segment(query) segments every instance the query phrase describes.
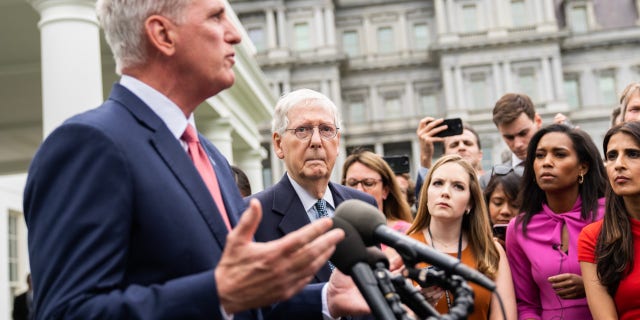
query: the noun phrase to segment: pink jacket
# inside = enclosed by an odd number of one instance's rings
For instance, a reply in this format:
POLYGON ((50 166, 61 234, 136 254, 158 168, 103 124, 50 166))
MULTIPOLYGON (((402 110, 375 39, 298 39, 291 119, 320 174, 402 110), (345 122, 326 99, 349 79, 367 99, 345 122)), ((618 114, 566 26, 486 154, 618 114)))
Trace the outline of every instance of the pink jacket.
MULTIPOLYGON (((577 254, 577 239, 583 227, 592 222, 581 219, 580 214, 582 201, 579 196, 571 211, 563 213, 555 213, 544 203, 542 211, 534 215, 527 226, 527 237, 524 236, 521 224, 515 225, 516 219, 512 219, 507 228, 506 241, 506 251, 512 274, 516 295, 519 319, 549 319, 553 318, 564 319, 592 319, 587 303, 586 298, 578 299, 561 299, 555 292, 547 279, 551 276, 564 273, 581 274, 577 254), (566 224, 569 235, 569 245, 568 254, 560 250, 562 227, 566 224)), ((602 220, 604 213, 604 198, 600 198, 597 220, 602 220)))

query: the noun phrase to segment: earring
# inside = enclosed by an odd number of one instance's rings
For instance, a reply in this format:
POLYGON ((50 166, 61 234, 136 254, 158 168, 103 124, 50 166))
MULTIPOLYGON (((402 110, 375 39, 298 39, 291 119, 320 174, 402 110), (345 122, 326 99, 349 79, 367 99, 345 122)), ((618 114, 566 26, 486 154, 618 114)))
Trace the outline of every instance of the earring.
POLYGON ((467 209, 464 214, 467 215, 471 214, 470 213, 470 209, 467 209))
POLYGON ((580 173, 579 177, 578 178, 578 183, 581 184, 584 182, 584 177, 583 173, 580 173))

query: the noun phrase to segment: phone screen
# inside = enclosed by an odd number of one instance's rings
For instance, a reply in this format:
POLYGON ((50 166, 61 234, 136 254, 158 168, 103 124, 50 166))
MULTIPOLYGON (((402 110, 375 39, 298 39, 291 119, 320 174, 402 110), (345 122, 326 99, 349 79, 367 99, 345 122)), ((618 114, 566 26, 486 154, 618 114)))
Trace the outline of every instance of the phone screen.
POLYGON ((504 241, 506 237, 506 232, 507 224, 497 224, 493 226, 493 236, 504 241))

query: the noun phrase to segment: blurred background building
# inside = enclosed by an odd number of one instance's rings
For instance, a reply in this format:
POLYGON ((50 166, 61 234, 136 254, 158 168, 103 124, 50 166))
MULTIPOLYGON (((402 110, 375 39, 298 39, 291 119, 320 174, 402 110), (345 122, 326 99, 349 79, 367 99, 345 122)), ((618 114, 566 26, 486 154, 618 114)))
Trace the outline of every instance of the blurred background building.
MULTIPOLYGON (((328 94, 342 109, 343 121, 342 136, 343 156, 356 146, 363 146, 383 155, 405 154, 411 156, 413 172, 419 163, 419 147, 415 134, 418 122, 423 116, 460 117, 479 131, 484 154, 484 168, 501 161, 501 157, 507 149, 493 123, 491 112, 495 101, 506 92, 521 92, 530 95, 545 123, 550 123, 555 113, 562 112, 574 123, 589 132, 598 146, 609 125, 609 116, 619 93, 629 82, 639 80, 640 56, 639 0, 434 0, 430 1, 390 0, 269 0, 265 1, 229 0, 258 51, 256 58, 266 75, 274 96, 305 86, 328 94)), ((281 163, 272 156, 263 162, 266 180, 279 178, 283 173, 281 163)), ((266 126, 263 147, 270 150, 266 126)), ((339 176, 339 167, 333 174, 339 176)))

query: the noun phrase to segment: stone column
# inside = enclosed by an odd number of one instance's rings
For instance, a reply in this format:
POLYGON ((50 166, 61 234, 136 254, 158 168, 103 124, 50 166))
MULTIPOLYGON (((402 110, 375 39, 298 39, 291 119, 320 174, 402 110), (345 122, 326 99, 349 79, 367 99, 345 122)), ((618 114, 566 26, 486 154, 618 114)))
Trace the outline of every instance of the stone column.
POLYGON ((267 45, 269 51, 278 47, 277 41, 276 28, 274 17, 274 11, 270 8, 266 8, 265 11, 266 20, 267 26, 267 45))
POLYGON ((413 84, 411 80, 412 79, 407 79, 405 83, 405 96, 403 105, 404 105, 408 112, 410 116, 416 115, 416 111, 417 109, 415 103, 414 94, 415 96, 413 84))
POLYGON ((636 21, 636 25, 640 25, 640 0, 635 0, 635 5, 637 13, 638 18, 639 17, 636 21))
POLYGON ((504 77, 503 75, 504 85, 504 89, 505 93, 507 92, 511 92, 513 87, 512 84, 511 69, 510 62, 505 60, 503 63, 503 71, 504 77))
POLYGON ((554 100, 558 101, 565 101, 564 89, 564 85, 561 61, 558 55, 552 55, 550 58, 551 62, 553 82, 553 85, 555 92, 554 100))
MULTIPOLYGON (((408 46, 408 40, 407 38, 410 32, 407 28, 406 20, 406 16, 405 12, 400 12, 399 17, 399 21, 398 25, 399 31, 399 49, 403 57, 408 57, 409 52, 410 48, 408 46)), ((398 35, 398 31, 396 30, 395 34, 398 35)))
POLYGON ((95 0, 28 0, 40 15, 39 25, 41 36, 42 102, 43 134, 44 138, 66 119, 71 116, 97 106, 103 101, 103 95, 99 27, 95 11, 95 0))
POLYGON ((448 33, 456 33, 460 30, 456 27, 455 7, 453 0, 446 0, 446 10, 448 26, 448 33))
POLYGON ((288 44, 287 45, 286 26, 286 16, 285 12, 286 8, 282 7, 281 7, 277 9, 277 19, 278 39, 278 43, 280 48, 286 48, 288 44))
MULTIPOLYGON (((264 151, 264 156, 266 156, 266 152, 261 147, 259 150, 249 149, 238 151, 237 154, 238 155, 235 164, 243 170, 247 176, 250 182, 252 193, 255 193, 264 189, 264 183, 262 175, 262 163, 263 155, 260 151, 264 151)), ((278 180, 280 177, 278 175, 278 180)))
POLYGON ((331 91, 332 95, 332 99, 335 105, 339 108, 339 112, 343 112, 343 108, 341 98, 340 82, 339 77, 336 77, 330 81, 331 91))
POLYGON ((374 120, 374 121, 378 119, 379 112, 378 108, 379 108, 377 96, 377 90, 375 86, 376 85, 370 85, 369 88, 369 92, 370 108, 368 108, 370 113, 369 116, 370 116, 370 120, 374 120))
POLYGON ((444 5, 443 0, 435 0, 435 9, 436 17, 437 29, 437 33, 439 36, 448 32, 447 25, 446 13, 444 5))
POLYGON ((457 64, 454 68, 455 85, 456 103, 455 110, 459 111, 468 107, 468 106, 465 105, 464 92, 463 88, 464 86, 461 67, 457 64))
POLYGON ((446 111, 453 109, 456 103, 455 99, 454 90, 453 74, 450 66, 442 65, 442 74, 443 82, 445 97, 445 107, 446 111))
POLYGON ((373 61, 375 49, 372 44, 375 38, 372 32, 372 28, 369 16, 365 15, 363 17, 363 36, 362 40, 364 41, 365 45, 365 52, 366 58, 369 63, 373 61))
POLYGON ((233 154, 233 140, 231 136, 233 129, 229 118, 218 118, 210 120, 200 121, 197 124, 197 129, 212 143, 218 148, 221 153, 225 156, 229 163, 234 163, 233 154))
POLYGON ((312 44, 312 47, 316 48, 320 48, 324 47, 325 43, 324 25, 322 8, 317 6, 313 8, 314 14, 315 27, 314 28, 316 31, 316 39, 315 44, 312 44))
POLYGON ((533 15, 534 21, 532 22, 536 25, 542 24, 545 19, 544 19, 541 6, 543 3, 539 0, 534 0, 533 2, 532 0, 533 8, 533 15))
POLYGON ((326 38, 326 42, 327 46, 334 47, 335 47, 336 40, 335 29, 335 21, 333 9, 332 7, 327 7, 329 8, 324 8, 324 18, 325 26, 326 34, 325 32, 326 38))
POLYGON ((494 96, 497 98, 501 97, 504 93, 503 85, 502 84, 501 80, 502 76, 500 70, 500 68, 498 62, 493 62, 492 65, 492 71, 494 83, 494 96))
POLYGON ((545 56, 540 59, 541 63, 542 71, 543 75, 542 80, 544 88, 544 92, 542 97, 542 101, 549 102, 555 100, 554 91, 554 81, 552 81, 549 58, 545 56))

